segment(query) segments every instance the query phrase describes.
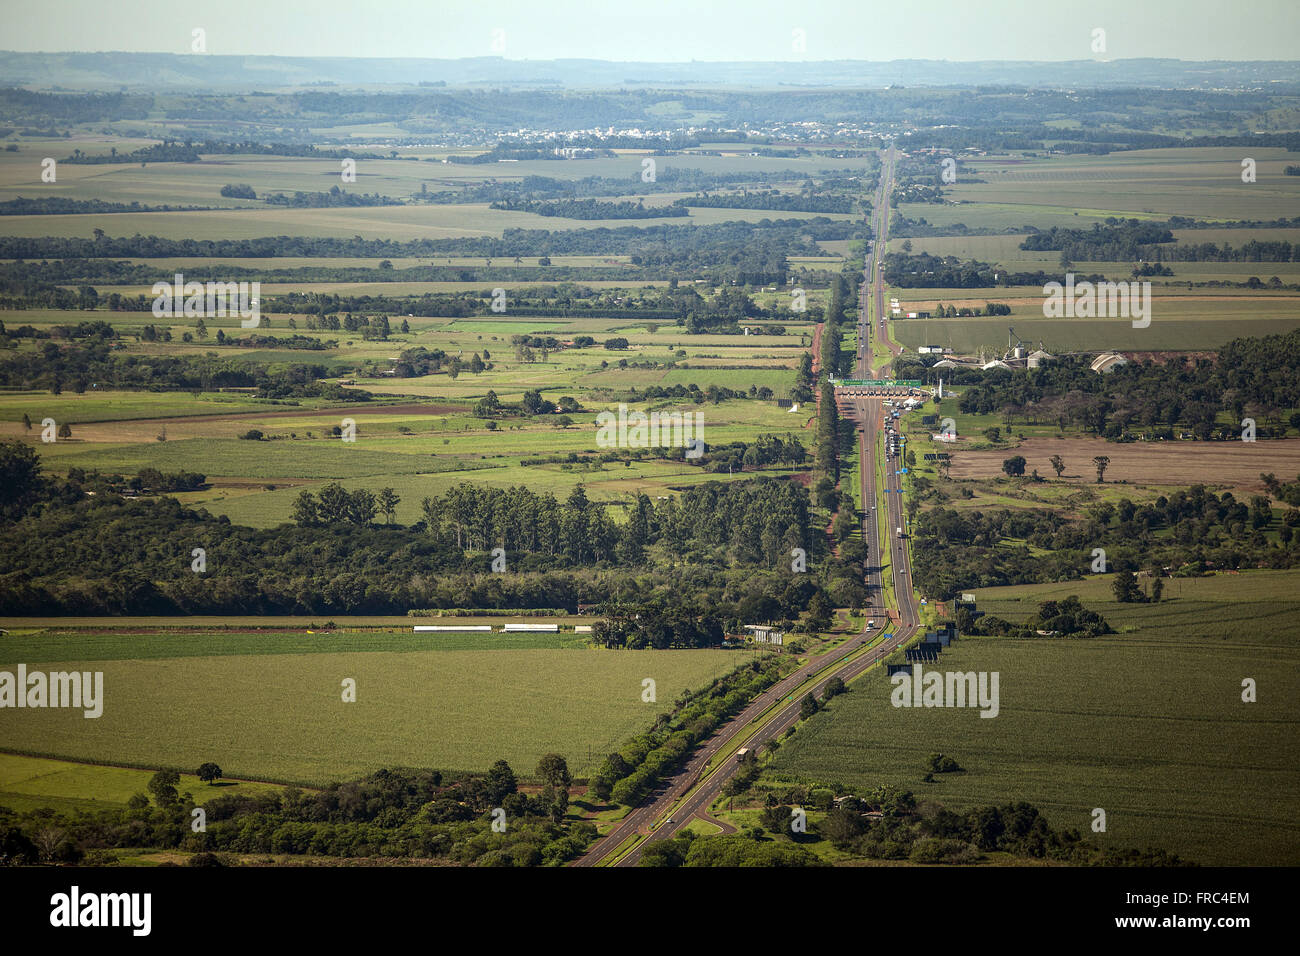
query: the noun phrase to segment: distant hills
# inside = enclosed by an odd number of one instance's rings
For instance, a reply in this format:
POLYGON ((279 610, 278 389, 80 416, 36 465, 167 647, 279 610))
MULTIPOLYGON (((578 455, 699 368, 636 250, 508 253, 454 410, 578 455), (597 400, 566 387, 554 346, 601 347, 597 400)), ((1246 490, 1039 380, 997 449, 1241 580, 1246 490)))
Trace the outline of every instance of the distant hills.
POLYGON ((40 89, 112 90, 130 88, 222 91, 334 85, 341 87, 435 84, 581 88, 642 87, 814 87, 959 86, 1142 87, 1300 89, 1300 61, 1186 61, 1166 59, 953 62, 936 60, 768 62, 624 62, 584 59, 516 60, 494 57, 454 59, 277 57, 155 53, 33 53, 0 51, 0 86, 28 86, 40 89))

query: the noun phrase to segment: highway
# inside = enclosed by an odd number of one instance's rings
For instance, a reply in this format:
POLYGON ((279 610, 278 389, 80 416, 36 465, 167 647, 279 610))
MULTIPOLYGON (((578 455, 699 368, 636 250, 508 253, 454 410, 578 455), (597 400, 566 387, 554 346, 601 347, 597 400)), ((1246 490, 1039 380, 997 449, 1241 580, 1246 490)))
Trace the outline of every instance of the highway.
MULTIPOLYGON (((646 844, 675 836, 697 816, 705 814, 739 766, 733 755, 741 745, 752 750, 781 735, 800 719, 800 702, 808 691, 821 698, 827 682, 836 675, 846 682, 866 671, 912 638, 920 623, 912 589, 906 544, 891 531, 904 524, 898 458, 885 461, 886 535, 891 544, 887 555, 882 551, 876 511, 877 487, 875 452, 877 436, 884 423, 883 396, 850 398, 844 412, 858 424, 863 501, 862 530, 869 554, 866 582, 877 627, 857 635, 832 650, 814 658, 762 694, 699 746, 690 761, 572 865, 637 866, 646 844), (887 568, 895 574, 898 606, 885 627, 883 577, 887 568), (616 853, 638 835, 645 838, 620 856, 616 853), (889 635, 868 650, 862 649, 885 633, 889 635)), ((880 182, 871 218, 873 240, 866 260, 860 299, 857 366, 859 378, 871 378, 869 345, 873 315, 879 322, 881 340, 888 343, 884 309, 884 286, 877 254, 883 254, 888 228, 888 198, 894 162, 892 145, 883 158, 880 182)), ((880 370, 883 378, 888 372, 888 365, 880 370)))

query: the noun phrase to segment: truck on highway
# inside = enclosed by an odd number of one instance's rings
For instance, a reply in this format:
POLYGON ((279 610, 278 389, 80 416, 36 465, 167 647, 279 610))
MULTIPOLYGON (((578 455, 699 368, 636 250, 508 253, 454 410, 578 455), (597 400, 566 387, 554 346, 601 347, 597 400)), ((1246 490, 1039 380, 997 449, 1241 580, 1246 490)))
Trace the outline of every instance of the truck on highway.
POLYGON ((903 530, 901 526, 896 528, 897 537, 901 539, 904 537, 903 530))

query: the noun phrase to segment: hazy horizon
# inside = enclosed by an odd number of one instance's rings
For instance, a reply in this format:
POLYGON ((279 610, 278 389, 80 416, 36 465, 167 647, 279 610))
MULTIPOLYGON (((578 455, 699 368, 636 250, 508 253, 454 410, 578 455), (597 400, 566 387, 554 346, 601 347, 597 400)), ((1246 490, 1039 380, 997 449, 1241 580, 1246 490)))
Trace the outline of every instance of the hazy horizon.
POLYGON ((227 0, 219 6, 195 0, 140 0, 131 5, 131 15, 104 21, 100 0, 54 0, 40 7, 10 3, 6 15, 6 53, 190 53, 194 29, 204 30, 206 53, 215 55, 392 59, 459 59, 494 55, 518 62, 581 59, 615 62, 713 63, 931 60, 952 62, 1165 59, 1241 62, 1266 60, 1295 61, 1300 29, 1300 8, 1290 0, 1260 0, 1247 10, 1210 0, 1154 0, 1139 6, 1113 0, 1047 6, 1023 0, 990 0, 979 8, 948 0, 927 5, 923 19, 907 4, 873 10, 838 0, 815 0, 795 5, 768 0, 707 6, 680 0, 664 0, 648 6, 592 6, 579 0, 554 0, 544 8, 512 0, 483 0, 472 5, 376 0, 362 10, 343 0, 267 4, 250 0, 227 0), (1095 50, 1097 29, 1104 30, 1105 50, 1095 50))

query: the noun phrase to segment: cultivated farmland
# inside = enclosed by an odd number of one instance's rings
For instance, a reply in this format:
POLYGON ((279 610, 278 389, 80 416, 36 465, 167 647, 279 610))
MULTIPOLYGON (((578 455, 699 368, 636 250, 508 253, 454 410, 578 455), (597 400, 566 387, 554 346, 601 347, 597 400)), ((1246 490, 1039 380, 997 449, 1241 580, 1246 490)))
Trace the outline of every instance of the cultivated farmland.
POLYGON ((7 739, 30 753, 141 766, 189 766, 205 759, 217 762, 228 775, 318 785, 359 776, 385 766, 429 766, 482 771, 498 758, 528 769, 547 751, 565 754, 576 773, 588 770, 622 740, 645 727, 679 695, 733 668, 737 655, 721 651, 514 650, 315 652, 44 662, 42 669, 103 671, 105 700, 102 717, 86 720, 78 710, 25 710, 6 713, 7 739), (342 702, 341 681, 356 680, 356 703, 342 702), (645 678, 655 680, 658 704, 641 701, 645 678))
POLYGON ((1109 580, 978 591, 979 609, 1010 618, 1035 611, 1035 601, 1075 594, 1106 617, 1120 634, 1088 641, 961 639, 924 670, 997 671, 1000 675, 1000 714, 987 720, 975 709, 894 708, 890 703, 891 685, 880 671, 871 671, 781 747, 773 765, 774 777, 840 784, 852 792, 892 783, 954 809, 1023 799, 1039 807, 1055 827, 1078 828, 1106 846, 1160 846, 1203 864, 1296 864, 1300 859, 1300 778, 1293 759, 1298 723, 1292 704, 1300 694, 1300 639, 1287 624, 1300 609, 1297 600, 1278 601, 1279 593, 1294 593, 1295 575, 1262 572, 1177 582, 1161 605, 1123 606, 1107 600, 1109 580), (953 756, 965 772, 936 775, 936 784, 921 783, 926 757, 935 751, 953 756), (1241 701, 1241 678, 1253 677, 1262 690, 1255 705, 1241 701), (1106 833, 1087 832, 1096 806, 1107 811, 1106 833))

